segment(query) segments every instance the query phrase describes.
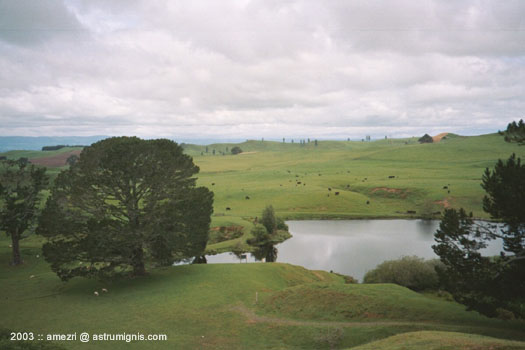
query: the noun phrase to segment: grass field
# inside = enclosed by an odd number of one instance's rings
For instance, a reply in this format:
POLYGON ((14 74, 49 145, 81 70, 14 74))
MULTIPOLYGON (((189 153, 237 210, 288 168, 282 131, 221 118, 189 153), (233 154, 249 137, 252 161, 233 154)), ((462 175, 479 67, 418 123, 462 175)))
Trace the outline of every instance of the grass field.
MULTIPOLYGON (((487 167, 492 168, 499 159, 507 159, 513 152, 525 159, 525 148, 505 142, 502 136, 495 134, 467 137, 450 134, 436 144, 419 144, 416 139, 393 139, 370 142, 352 141, 319 141, 317 146, 312 142, 304 144, 261 141, 248 141, 241 144, 185 145, 185 152, 192 156, 201 170, 197 177, 199 185, 207 187, 215 193, 212 226, 244 226, 244 236, 235 239, 214 244, 208 246, 208 252, 223 252, 238 246, 248 249, 246 244, 254 217, 259 216, 266 205, 272 204, 278 215, 288 219, 349 218, 413 218, 425 216, 440 217, 435 214, 447 207, 464 207, 476 217, 487 219, 487 214, 482 209, 483 190, 480 185, 483 172, 487 167), (234 145, 239 145, 245 153, 233 156, 228 152, 234 145)), ((59 154, 71 151, 75 148, 64 148, 57 151, 13 151, 1 154, 11 158, 26 157, 31 158, 54 157, 59 154)), ((48 169, 52 180, 63 167, 48 169)))
POLYGON ((468 312, 458 304, 427 297, 395 285, 366 285, 344 284, 342 277, 322 271, 310 271, 301 267, 278 263, 190 265, 152 270, 147 277, 125 281, 106 283, 77 278, 67 283, 60 282, 39 255, 41 240, 36 236, 23 243, 22 253, 25 264, 18 267, 7 266, 10 252, 7 239, 3 236, 0 240, 0 282, 1 287, 0 310, 0 326, 15 331, 29 331, 41 334, 81 332, 98 333, 122 333, 167 334, 168 341, 144 342, 57 342, 69 349, 338 349, 366 346, 362 349, 405 349, 400 344, 408 344, 406 349, 445 349, 439 344, 449 344, 449 349, 525 349, 525 325, 521 323, 488 319, 473 312, 468 312), (103 293, 102 288, 107 288, 109 292, 103 293))

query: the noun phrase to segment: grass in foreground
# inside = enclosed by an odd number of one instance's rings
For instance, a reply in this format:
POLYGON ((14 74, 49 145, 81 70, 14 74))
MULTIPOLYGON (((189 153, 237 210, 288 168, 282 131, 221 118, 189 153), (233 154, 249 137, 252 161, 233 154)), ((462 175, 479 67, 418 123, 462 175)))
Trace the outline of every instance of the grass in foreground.
MULTIPOLYGON (((454 303, 430 299, 395 285, 345 285, 341 276, 321 271, 310 271, 301 267, 278 263, 191 265, 152 270, 148 277, 108 283, 77 278, 67 283, 60 282, 40 256, 40 241, 33 237, 26 242, 22 252, 25 265, 14 268, 7 265, 10 253, 7 239, 3 236, 0 240, 0 289, 0 327, 16 331, 31 331, 41 333, 87 332, 92 333, 162 333, 168 336, 168 342, 105 342, 85 344, 78 342, 57 342, 68 349, 164 349, 168 348, 187 349, 211 348, 216 349, 309 349, 350 348, 401 333, 424 330, 455 331, 524 340, 525 334, 521 323, 490 320, 475 313, 464 311, 462 307, 454 303), (373 318, 362 317, 364 308, 378 315, 373 318), (107 288, 108 292, 96 297, 92 292, 107 288), (259 305, 255 304, 256 291, 259 298, 259 305), (328 294, 318 293, 325 290, 332 291, 328 294), (274 305, 266 303, 273 297, 274 305), (290 294, 287 300, 281 297, 290 294), (348 317, 353 312, 356 316, 348 317)), ((481 338, 481 349, 489 349, 481 338)))

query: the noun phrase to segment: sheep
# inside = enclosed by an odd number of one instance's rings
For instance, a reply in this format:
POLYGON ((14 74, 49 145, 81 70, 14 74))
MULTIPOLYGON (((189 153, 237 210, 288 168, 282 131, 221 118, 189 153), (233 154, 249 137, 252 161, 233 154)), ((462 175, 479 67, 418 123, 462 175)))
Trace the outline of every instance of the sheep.
POLYGON ((94 295, 98 297, 99 295, 98 291, 94 291, 94 295))
POLYGON ((102 288, 102 292, 106 293, 109 291, 105 288, 102 288))
POLYGON ((29 279, 30 278, 31 279, 35 277, 35 275, 30 275, 29 279))

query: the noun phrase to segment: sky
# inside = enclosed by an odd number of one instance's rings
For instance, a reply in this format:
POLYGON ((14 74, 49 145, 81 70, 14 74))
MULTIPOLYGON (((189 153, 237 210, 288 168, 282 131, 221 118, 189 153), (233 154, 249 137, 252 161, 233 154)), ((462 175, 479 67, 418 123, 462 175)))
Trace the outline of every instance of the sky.
POLYGON ((176 1, 172 0, 0 0, 0 136, 134 135, 145 138, 165 137, 179 139, 278 139, 286 138, 359 139, 366 137, 402 137, 451 132, 467 135, 489 133, 504 129, 508 123, 525 117, 525 1, 415 0, 378 1, 374 0, 299 0, 176 1))

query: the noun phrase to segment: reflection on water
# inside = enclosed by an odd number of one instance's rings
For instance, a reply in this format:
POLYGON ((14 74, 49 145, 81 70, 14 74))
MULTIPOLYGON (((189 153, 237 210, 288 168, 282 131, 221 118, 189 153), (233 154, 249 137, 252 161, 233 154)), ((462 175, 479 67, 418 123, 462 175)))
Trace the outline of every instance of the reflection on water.
MULTIPOLYGON (((277 260, 277 251, 274 247, 259 251, 254 255, 248 254, 247 262, 253 262, 257 260, 278 261, 303 266, 309 269, 332 271, 352 276, 362 281, 365 272, 372 269, 385 260, 397 259, 403 256, 414 255, 428 259, 437 258, 431 247, 434 243, 433 236, 439 225, 439 221, 423 220, 318 220, 314 221, 287 221, 292 238, 278 245, 279 255, 277 260)), ((208 263, 231 263, 240 261, 235 255, 228 253, 211 256, 206 256, 208 263)), ((482 252, 486 255, 497 255, 502 249, 501 241, 494 241, 482 252)))

